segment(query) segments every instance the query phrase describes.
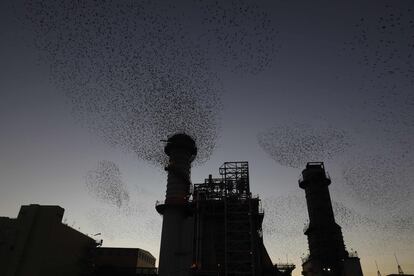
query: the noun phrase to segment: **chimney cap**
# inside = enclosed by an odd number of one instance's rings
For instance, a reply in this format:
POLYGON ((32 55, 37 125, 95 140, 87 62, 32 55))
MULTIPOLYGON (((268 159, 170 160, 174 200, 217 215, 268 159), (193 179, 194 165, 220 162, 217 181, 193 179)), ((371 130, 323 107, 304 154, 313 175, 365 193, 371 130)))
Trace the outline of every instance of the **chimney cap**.
POLYGON ((197 153, 197 148, 194 139, 188 135, 184 133, 177 133, 168 138, 164 151, 167 155, 170 155, 172 149, 175 148, 179 148, 183 150, 189 151, 194 157, 197 153))

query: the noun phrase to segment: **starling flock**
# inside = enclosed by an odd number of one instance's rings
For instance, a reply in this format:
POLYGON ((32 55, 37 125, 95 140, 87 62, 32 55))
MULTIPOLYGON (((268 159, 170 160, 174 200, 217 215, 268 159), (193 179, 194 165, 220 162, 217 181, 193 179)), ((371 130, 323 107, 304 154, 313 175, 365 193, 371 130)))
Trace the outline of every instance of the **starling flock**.
MULTIPOLYGON (((265 238, 270 240, 278 246, 275 248, 271 247, 269 248, 271 255, 278 256, 283 252, 289 252, 289 256, 301 256, 306 250, 307 246, 303 231, 307 226, 308 221, 308 216, 305 197, 302 190, 282 196, 263 198, 262 203, 265 213, 263 229, 265 238)), ((374 220, 371 216, 365 215, 341 202, 333 200, 332 205, 335 217, 335 221, 340 225, 344 234, 345 243, 348 245, 347 250, 350 251, 354 243, 358 248, 365 250, 367 254, 380 250, 383 245, 391 241, 407 245, 412 245, 412 242, 407 241, 407 237, 413 236, 413 220, 397 218, 387 224, 382 221, 374 220), (370 239, 366 239, 361 233, 365 233, 370 232, 370 239)))
POLYGON ((111 205, 113 205, 119 208, 129 202, 129 193, 126 186, 123 182, 121 177, 121 173, 119 167, 114 163, 110 161, 104 160, 100 161, 96 170, 89 171, 86 176, 86 186, 90 194, 100 200, 111 205))
MULTIPOLYGON (((108 0, 67 1, 62 0, 24 0, 21 5, 16 2, 16 15, 34 35, 34 43, 42 61, 49 66, 51 81, 65 94, 77 119, 88 128, 98 134, 108 143, 135 154, 139 158, 155 165, 164 166, 166 159, 161 142, 177 132, 185 132, 196 140, 198 150, 195 166, 201 164, 211 156, 220 133, 223 90, 219 73, 221 68, 237 74, 258 74, 272 67, 280 46, 277 29, 270 12, 255 0, 230 0, 226 1, 200 0, 167 1, 157 0, 130 1, 108 0)), ((354 26, 354 37, 343 44, 343 53, 350 56, 363 71, 359 97, 363 124, 374 126, 378 132, 375 137, 383 147, 398 148, 403 144, 405 149, 385 156, 361 150, 349 134, 356 131, 326 126, 294 123, 279 125, 258 134, 259 145, 279 165, 302 169, 308 161, 338 161, 343 169, 343 179, 351 197, 379 211, 380 215, 372 219, 338 202, 333 204, 337 221, 346 229, 357 228, 362 231, 414 234, 413 189, 409 184, 414 177, 412 173, 414 150, 412 139, 414 131, 414 8, 402 4, 397 7, 391 4, 358 19, 354 26)), ((139 234, 148 237, 159 232, 160 219, 145 215, 146 209, 138 205, 146 200, 132 194, 122 181, 119 167, 111 161, 100 161, 96 170, 86 173, 86 187, 91 195, 115 208, 92 210, 90 220, 108 233, 119 233, 118 229, 104 229, 112 224, 107 220, 120 220, 113 227, 122 226, 122 233, 135 237, 139 234), (137 215, 144 227, 137 227, 137 215)), ((296 194, 263 200, 266 211, 264 233, 279 243, 278 250, 290 251, 303 235, 301 225, 307 218, 305 199, 296 194)))
POLYGON ((266 11, 252 1, 230 1, 222 4, 217 1, 186 1, 177 3, 161 1, 118 1, 114 0, 73 2, 61 0, 57 1, 25 0, 22 8, 24 12, 23 22, 35 35, 35 43, 43 59, 50 67, 51 79, 60 90, 64 92, 72 104, 75 116, 83 123, 104 138, 108 143, 136 153, 138 157, 151 163, 164 165, 165 159, 160 141, 177 132, 185 132, 196 140, 198 147, 198 154, 194 164, 199 164, 207 160, 213 151, 220 127, 221 99, 222 92, 220 77, 211 69, 224 64, 229 70, 245 73, 257 73, 267 68, 273 58, 276 32, 266 11))
POLYGON ((269 12, 256 1, 246 0, 210 1, 197 0, 197 5, 202 12, 202 19, 201 23, 204 29, 200 37, 204 45, 208 47, 210 55, 213 59, 214 63, 221 65, 233 72, 241 74, 256 74, 261 72, 270 67, 280 47, 280 43, 277 42, 278 32, 269 12))
MULTIPOLYGON (((327 161, 340 167, 343 175, 337 175, 339 184, 343 184, 342 189, 351 201, 356 202, 359 208, 357 214, 349 211, 349 206, 339 203, 334 204, 336 218, 345 229, 358 226, 363 231, 369 231, 379 236, 375 239, 378 243, 398 240, 407 242, 414 234, 414 208, 413 201, 414 195, 412 185, 414 161, 414 77, 414 6, 406 1, 397 5, 390 3, 382 9, 374 9, 358 20, 353 27, 354 38, 343 43, 342 54, 346 53, 348 60, 355 63, 357 70, 364 72, 359 75, 362 85, 353 100, 355 115, 358 114, 358 122, 343 122, 349 125, 341 130, 334 128, 317 128, 304 124, 279 125, 258 135, 258 140, 261 147, 268 155, 280 165, 303 169, 307 161, 327 161), (347 133, 352 133, 352 138, 347 133)), ((298 214, 306 213, 305 207, 296 207, 305 199, 299 198, 294 200, 288 197, 264 201, 264 205, 268 205, 265 226, 271 235, 275 230, 272 225, 296 223, 298 214)), ((301 225, 294 225, 288 230, 278 229, 289 237, 295 237, 303 233, 293 233, 294 229, 298 229, 301 225)), ((290 242, 279 241, 289 247, 290 242)))
POLYGON ((364 103, 359 105, 361 117, 361 123, 360 132, 367 136, 359 140, 368 145, 363 149, 356 147, 340 162, 346 187, 352 198, 371 211, 372 215, 389 228, 414 233, 414 209, 412 203, 414 196, 411 180, 414 176, 412 170, 414 163, 414 103, 414 4, 407 2, 396 4, 390 2, 383 7, 373 10, 357 21, 353 27, 354 38, 344 43, 343 51, 353 60, 357 62, 359 67, 364 72, 361 76, 363 85, 359 89, 359 99, 364 103))
POLYGON ((104 160, 99 162, 97 170, 89 171, 86 177, 86 186, 90 194, 104 204, 100 204, 88 210, 86 215, 93 228, 101 230, 104 240, 123 239, 136 239, 136 237, 146 237, 139 243, 145 248, 155 251, 154 245, 158 244, 161 224, 161 216, 154 216, 155 212, 153 198, 155 196, 144 189, 137 186, 127 186, 122 180, 119 167, 113 162, 104 160))
POLYGON ((294 123, 287 125, 279 125, 269 130, 259 133, 258 138, 259 144, 264 151, 269 154, 271 158, 281 165, 296 168, 302 168, 310 161, 318 161, 329 160, 344 152, 350 144, 350 139, 346 132, 330 126, 316 126, 300 123, 294 123))
MULTIPOLYGON (((308 216, 305 197, 300 189, 300 191, 282 196, 264 198, 262 202, 265 212, 265 216, 263 230, 265 237, 271 240, 277 245, 277 249, 274 253, 276 256, 282 252, 288 252, 292 256, 299 256, 305 252, 306 244, 306 239, 303 233, 304 228, 307 227, 308 216)), ((336 221, 346 232, 358 229, 374 228, 378 225, 375 221, 371 220, 352 209, 339 202, 332 201, 336 221)))
POLYGON ((410 169, 407 164, 394 162, 391 156, 375 155, 370 156, 360 155, 355 155, 353 160, 347 160, 343 166, 343 174, 346 184, 350 189, 352 196, 358 198, 358 201, 370 208, 380 209, 384 211, 390 211, 405 203, 413 198, 413 189, 410 184, 412 175, 405 173, 410 169))
POLYGON ((414 85, 414 8, 412 4, 408 3, 399 3, 398 6, 390 4, 386 5, 383 9, 376 9, 365 17, 361 17, 359 21, 355 23, 353 40, 344 42, 343 51, 356 59, 359 65, 365 67, 366 71, 366 79, 367 85, 379 90, 386 89, 390 89, 395 83, 414 85))
POLYGON ((382 131, 381 136, 387 143, 402 144, 406 147, 413 147, 412 138, 414 131, 414 95, 413 91, 414 83, 414 5, 408 2, 396 4, 389 3, 382 8, 375 9, 365 16, 360 18, 353 26, 354 37, 349 41, 344 42, 343 52, 358 64, 363 73, 361 74, 362 80, 358 97, 364 101, 363 109, 367 110, 370 114, 364 114, 364 120, 369 124, 374 125, 382 131))

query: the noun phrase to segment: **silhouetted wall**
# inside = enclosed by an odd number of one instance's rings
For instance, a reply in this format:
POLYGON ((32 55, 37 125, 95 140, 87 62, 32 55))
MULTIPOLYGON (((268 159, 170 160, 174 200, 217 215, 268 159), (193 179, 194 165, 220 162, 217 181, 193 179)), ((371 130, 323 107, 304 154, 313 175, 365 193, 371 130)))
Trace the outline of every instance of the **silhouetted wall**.
POLYGON ((66 225, 61 223, 64 211, 64 209, 58 206, 51 206, 29 205, 27 206, 22 206, 17 219, 3 218, 0 219, 0 254, 1 258, 0 263, 0 275, 11 276, 25 276, 86 275, 92 271, 91 252, 96 246, 95 240, 77 231, 66 225))
POLYGON ((137 248, 108 248, 102 247, 95 250, 94 257, 95 275, 120 275, 118 274, 127 275, 136 275, 142 273, 138 271, 146 271, 147 274, 151 271, 155 271, 155 266, 156 258, 150 253, 148 251, 137 248), (144 269, 142 268, 153 268, 151 269, 144 269))

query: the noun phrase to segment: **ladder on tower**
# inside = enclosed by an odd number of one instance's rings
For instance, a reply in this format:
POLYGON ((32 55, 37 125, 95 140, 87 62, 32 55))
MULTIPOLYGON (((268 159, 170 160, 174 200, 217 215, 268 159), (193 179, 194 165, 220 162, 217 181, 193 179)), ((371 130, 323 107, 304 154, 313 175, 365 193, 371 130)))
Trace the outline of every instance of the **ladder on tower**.
POLYGON ((225 276, 254 276, 255 266, 254 268, 253 239, 252 230, 253 230, 251 198, 243 199, 244 200, 239 199, 226 198, 224 203, 225 205, 225 216, 224 220, 225 226, 225 276))

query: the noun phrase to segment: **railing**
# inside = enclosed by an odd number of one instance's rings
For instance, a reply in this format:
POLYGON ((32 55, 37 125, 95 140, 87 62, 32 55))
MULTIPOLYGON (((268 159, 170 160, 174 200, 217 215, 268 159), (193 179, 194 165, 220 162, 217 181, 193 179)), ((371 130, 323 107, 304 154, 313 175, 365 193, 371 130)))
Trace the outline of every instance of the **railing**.
MULTIPOLYGON (((331 180, 331 178, 328 172, 326 171, 323 172, 325 173, 321 173, 322 176, 329 180, 331 180)), ((298 183, 299 184, 304 181, 304 178, 302 172, 299 176, 298 183)))

